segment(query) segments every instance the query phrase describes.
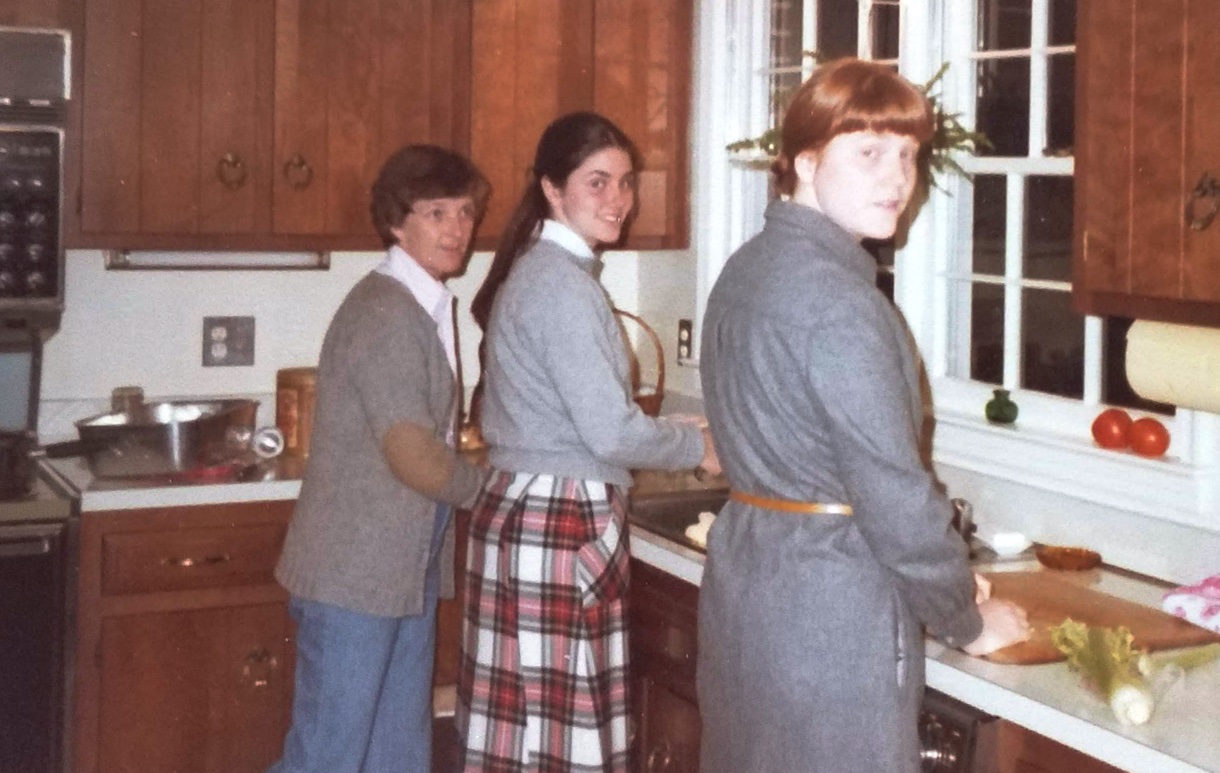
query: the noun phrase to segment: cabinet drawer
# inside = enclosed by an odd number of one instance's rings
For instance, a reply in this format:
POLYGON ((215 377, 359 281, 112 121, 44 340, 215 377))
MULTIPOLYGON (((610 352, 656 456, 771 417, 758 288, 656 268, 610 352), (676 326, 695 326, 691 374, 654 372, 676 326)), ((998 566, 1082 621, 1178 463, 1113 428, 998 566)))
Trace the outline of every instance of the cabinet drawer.
POLYGON ((102 542, 102 594, 109 595, 267 584, 274 581, 272 573, 283 543, 286 526, 281 523, 262 523, 243 526, 192 528, 170 531, 114 533, 104 535, 102 542))

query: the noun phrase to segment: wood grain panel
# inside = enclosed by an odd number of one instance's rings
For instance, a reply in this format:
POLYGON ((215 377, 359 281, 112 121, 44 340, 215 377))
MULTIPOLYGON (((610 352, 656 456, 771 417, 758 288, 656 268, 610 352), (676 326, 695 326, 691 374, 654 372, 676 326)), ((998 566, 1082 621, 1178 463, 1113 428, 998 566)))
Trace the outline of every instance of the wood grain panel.
POLYGON ((381 4, 383 15, 376 44, 384 69, 384 80, 380 102, 380 155, 385 158, 409 142, 434 142, 443 146, 449 143, 434 134, 434 106, 431 99, 432 79, 451 64, 439 57, 444 43, 433 36, 436 23, 433 0, 385 0, 381 4))
POLYGON ((516 53, 517 0, 479 0, 475 3, 472 24, 472 36, 471 157, 492 183, 492 193, 487 212, 480 227, 478 238, 485 247, 494 247, 516 201, 529 159, 521 157, 514 132, 516 105, 516 86, 519 62, 516 53))
POLYGON ((69 27, 73 16, 73 0, 0 0, 0 25, 57 28, 69 27))
POLYGON ((198 231, 200 176, 199 166, 201 110, 201 44, 202 0, 146 0, 143 4, 141 83, 141 176, 140 230, 145 232, 192 233, 198 231))
POLYGON ((327 0, 277 0, 275 15, 275 42, 274 109, 275 117, 273 205, 273 229, 278 234, 325 234, 328 179, 328 60, 331 46, 329 34, 330 8, 327 0), (312 178, 307 185, 299 189, 292 186, 284 173, 285 165, 299 155, 312 171, 312 178))
MULTIPOLYGON (((1187 41, 1186 64, 1186 164, 1184 168, 1184 192, 1188 195, 1206 171, 1220 181, 1220 44, 1220 3, 1207 0, 1193 0, 1189 7, 1189 17, 1186 28, 1187 41)), ((1185 230, 1184 294, 1187 298, 1220 304, 1220 216, 1204 231, 1185 230)))
POLYGON ((84 48, 84 70, 95 75, 84 81, 81 140, 81 229, 85 232, 136 232, 140 222, 141 54, 142 3, 138 0, 91 0, 86 6, 85 27, 91 44, 84 48))
POLYGON ((201 17, 201 96, 202 104, 199 170, 200 182, 200 231, 214 233, 245 233, 270 231, 272 110, 273 92, 274 0, 206 0, 201 17), (246 182, 234 190, 224 185, 216 174, 216 166, 227 153, 240 158, 246 169, 246 182))
POLYGON ((383 73, 380 58, 368 54, 375 49, 380 18, 377 13, 369 13, 364 0, 331 0, 330 39, 327 124, 328 164, 326 227, 328 233, 358 233, 371 230, 368 214, 368 189, 382 161, 378 119, 383 73))
POLYGON ((1133 66, 1140 76, 1134 80, 1132 150, 1131 210, 1140 225, 1132 231, 1130 284, 1141 294, 1155 297, 1178 298, 1183 296, 1180 265, 1184 238, 1181 215, 1184 198, 1171 192, 1181 190, 1184 127, 1182 116, 1184 86, 1182 64, 1185 51, 1183 38, 1186 0, 1164 0, 1156 3, 1143 2, 1137 5, 1134 18, 1135 50, 1133 66))
POLYGON ((1134 27, 1131 3, 1126 0, 1105 0, 1085 4, 1080 10, 1080 29, 1076 119, 1076 258, 1076 289, 1123 291, 1129 290, 1130 266, 1130 237, 1128 230, 1131 191, 1132 115, 1131 63, 1134 27), (1107 30, 1105 35, 1092 31, 1107 30))

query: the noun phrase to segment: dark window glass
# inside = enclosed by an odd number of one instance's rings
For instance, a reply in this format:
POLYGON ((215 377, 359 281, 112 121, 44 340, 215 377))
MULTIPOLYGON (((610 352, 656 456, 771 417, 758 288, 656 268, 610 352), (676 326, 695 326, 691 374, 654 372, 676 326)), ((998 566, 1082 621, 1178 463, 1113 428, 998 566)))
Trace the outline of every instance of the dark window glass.
POLYGON ((1003 275, 1006 227, 1006 178, 996 175, 976 175, 973 179, 973 227, 972 231, 973 257, 971 272, 978 274, 1003 275))
POLYGON ((985 60, 977 64, 978 72, 976 129, 987 136, 993 147, 980 149, 980 155, 990 155, 1024 157, 1028 155, 1030 94, 1029 71, 1029 59, 1023 58, 985 60))
POLYGON ((1004 287, 997 285, 976 284, 972 289, 971 310, 971 362, 970 379, 997 384, 1002 383, 1004 355, 1003 351, 1004 333, 1004 287))
MULTIPOLYGON (((771 68, 799 67, 803 64, 802 53, 802 2, 798 0, 772 0, 771 41, 771 68)), ((772 102, 771 108, 772 126, 778 126, 782 120, 788 97, 797 89, 802 81, 802 72, 773 73, 771 86, 772 102)))
POLYGON ((1021 386, 1026 389, 1077 399, 1083 396, 1084 319, 1071 307, 1071 296, 1070 292, 1025 288, 1023 292, 1022 334, 1023 354, 1021 386))
POLYGON ((858 51, 858 19, 859 9, 858 0, 823 0, 817 3, 817 50, 824 59, 829 59, 856 55, 858 51))
POLYGON ((898 5, 874 5, 871 10, 872 55, 877 59, 897 59, 899 50, 899 29, 900 9, 898 5))
POLYGON ((1071 255, 1073 178, 1065 176, 1035 176, 1026 179, 1025 223, 1024 236, 1025 248, 1023 273, 1026 278, 1065 281, 1071 281, 1071 255))
POLYGON ((1138 396, 1131 387, 1126 376, 1125 366, 1127 333, 1133 322, 1131 319, 1108 317, 1102 320, 1104 347, 1102 358, 1102 402, 1112 405, 1169 415, 1175 415, 1175 406, 1151 401, 1138 396))
POLYGON ((979 50, 988 51, 1029 48, 1031 44, 1031 0, 978 0, 978 38, 979 50))
POLYGON ((1059 54, 1048 58, 1048 91, 1047 146, 1043 154, 1050 155, 1072 155, 1074 128, 1075 72, 1075 56, 1071 54, 1059 54))
POLYGON ((1051 45, 1072 45, 1076 39, 1076 0, 1049 0, 1049 21, 1048 40, 1051 45))

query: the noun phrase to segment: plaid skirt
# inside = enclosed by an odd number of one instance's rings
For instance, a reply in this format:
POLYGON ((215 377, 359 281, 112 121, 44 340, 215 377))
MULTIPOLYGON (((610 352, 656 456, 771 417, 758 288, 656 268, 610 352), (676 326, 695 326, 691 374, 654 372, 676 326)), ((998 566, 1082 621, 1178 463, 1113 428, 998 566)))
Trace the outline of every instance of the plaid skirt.
POLYGON ((628 707, 626 617, 628 566, 625 501, 619 489, 600 482, 524 473, 498 472, 488 480, 473 510, 467 556, 463 646, 458 685, 457 727, 463 739, 463 771, 470 773, 626 771, 628 762, 628 707))

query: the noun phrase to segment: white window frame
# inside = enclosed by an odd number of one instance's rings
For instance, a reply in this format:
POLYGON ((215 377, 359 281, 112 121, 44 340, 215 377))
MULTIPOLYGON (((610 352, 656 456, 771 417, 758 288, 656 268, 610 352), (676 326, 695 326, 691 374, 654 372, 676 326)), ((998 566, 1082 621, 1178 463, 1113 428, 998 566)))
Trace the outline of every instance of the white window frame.
MULTIPOLYGON (((962 245, 959 201, 970 199, 968 182, 946 178, 919 212, 895 258, 895 297, 921 350, 932 388, 937 422, 934 461, 1110 507, 1220 532, 1220 416, 1182 409, 1165 422, 1172 435, 1171 455, 1157 461, 1095 447, 1089 435, 1090 422, 1099 410, 1100 376, 1097 363, 1087 369, 1084 400, 1072 400, 1015 388, 1018 371, 1006 363, 1005 380, 1022 410, 1015 427, 990 426, 981 414, 994 386, 947 376, 957 325, 950 323, 950 286, 954 245, 962 245)), ((698 14, 695 85, 698 96, 693 126, 692 201, 693 247, 697 255, 696 350, 708 293, 730 253, 761 227, 768 175, 731 163, 724 149, 729 142, 758 135, 768 127, 770 3, 763 0, 700 0, 698 14)), ((899 67, 915 83, 927 82, 945 60, 951 64, 939 91, 948 111, 971 115, 975 0, 901 0, 899 67)), ((1031 158, 1021 162, 1025 175, 1070 168, 1071 159, 1031 158)), ((1000 171, 993 159, 962 157, 958 162, 973 172, 1000 171)), ((1085 327, 1086 347, 1100 346, 1101 322, 1090 318, 1085 327)), ((865 54, 872 39, 862 23, 859 48, 865 54)), ((807 39, 816 39, 811 8, 805 22, 807 39)), ((860 0, 862 22, 867 21, 872 0, 860 0)), ((1023 206, 1023 197, 1008 196, 1009 208, 1023 206)), ((1044 33, 1031 47, 1045 49, 1044 33)), ((1048 0, 1033 0, 1044 13, 1048 0)))

